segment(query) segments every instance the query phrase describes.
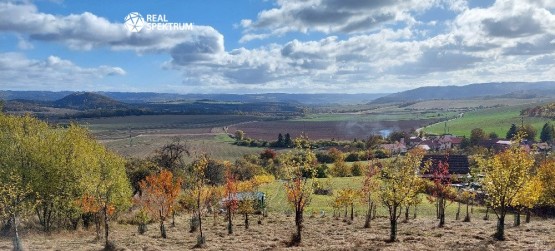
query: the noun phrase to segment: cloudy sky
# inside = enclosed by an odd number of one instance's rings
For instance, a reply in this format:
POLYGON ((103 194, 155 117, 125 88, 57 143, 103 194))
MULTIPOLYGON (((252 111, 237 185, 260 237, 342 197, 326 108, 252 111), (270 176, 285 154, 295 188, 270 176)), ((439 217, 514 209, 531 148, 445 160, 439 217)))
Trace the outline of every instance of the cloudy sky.
POLYGON ((10 1, 0 0, 0 90, 57 90, 150 91, 188 93, 252 93, 275 92, 308 93, 358 93, 393 92, 428 85, 458 85, 483 82, 527 81, 555 80, 555 0, 327 0, 236 0, 199 0, 177 1, 160 0, 88 1, 10 1), (143 30, 133 33, 125 28, 124 19, 130 12, 139 12, 145 19, 147 15, 165 15, 167 21, 173 23, 193 23, 192 30, 143 30))

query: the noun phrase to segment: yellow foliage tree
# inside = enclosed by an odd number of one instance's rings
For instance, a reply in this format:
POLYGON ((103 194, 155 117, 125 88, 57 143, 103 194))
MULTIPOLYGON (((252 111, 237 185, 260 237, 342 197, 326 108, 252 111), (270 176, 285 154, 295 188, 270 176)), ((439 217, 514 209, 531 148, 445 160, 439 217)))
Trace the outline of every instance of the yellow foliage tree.
POLYGON ((401 207, 408 205, 410 201, 420 190, 421 179, 418 175, 422 158, 425 152, 416 149, 409 151, 405 157, 398 157, 389 163, 384 164, 379 174, 380 178, 380 183, 378 195, 382 203, 389 210, 390 230, 390 241, 396 241, 397 237, 397 226, 398 220, 401 214, 401 207))
POLYGON ((504 240, 505 217, 509 207, 515 204, 520 193, 526 188, 527 184, 532 179, 532 170, 535 161, 533 156, 527 152, 518 144, 523 137, 522 135, 518 134, 515 138, 516 143, 510 148, 487 159, 478 159, 479 165, 485 175, 482 183, 483 189, 487 195, 487 203, 494 211, 498 219, 497 229, 494 237, 499 240, 504 240))

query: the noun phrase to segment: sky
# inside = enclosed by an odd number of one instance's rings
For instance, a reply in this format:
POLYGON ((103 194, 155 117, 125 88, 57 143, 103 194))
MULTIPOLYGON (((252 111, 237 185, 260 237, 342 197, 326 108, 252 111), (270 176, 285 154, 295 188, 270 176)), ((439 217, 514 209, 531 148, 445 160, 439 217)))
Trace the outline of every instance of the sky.
POLYGON ((164 0, 80 1, 58 0, 18 1, 0 0, 0 90, 107 91, 191 93, 390 93, 424 86, 453 85, 488 82, 535 81, 555 80, 555 0, 384 0, 200 0, 174 1, 164 0), (134 12, 139 13, 144 21, 141 31, 133 32, 125 24, 127 15, 134 12), (191 29, 152 29, 155 21, 180 24, 191 29), (165 18, 154 20, 153 15, 165 18))

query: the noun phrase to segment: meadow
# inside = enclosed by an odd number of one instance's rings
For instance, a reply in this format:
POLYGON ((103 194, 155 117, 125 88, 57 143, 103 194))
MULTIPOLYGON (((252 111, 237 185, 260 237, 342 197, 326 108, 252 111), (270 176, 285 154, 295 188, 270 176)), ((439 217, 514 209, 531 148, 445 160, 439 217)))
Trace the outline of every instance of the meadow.
MULTIPOLYGON (((487 133, 493 132, 497 133, 500 137, 504 138, 512 123, 521 126, 521 123, 530 124, 538 131, 537 138, 539 138, 539 133, 546 122, 550 122, 550 119, 534 117, 520 116, 520 111, 531 105, 519 105, 517 106, 509 106, 503 107, 482 109, 465 113, 462 118, 453 119, 447 122, 448 132, 455 135, 469 137, 472 129, 477 128, 482 128, 487 133)), ((444 133, 445 123, 441 122, 424 128, 423 130, 428 133, 440 134, 444 133)))

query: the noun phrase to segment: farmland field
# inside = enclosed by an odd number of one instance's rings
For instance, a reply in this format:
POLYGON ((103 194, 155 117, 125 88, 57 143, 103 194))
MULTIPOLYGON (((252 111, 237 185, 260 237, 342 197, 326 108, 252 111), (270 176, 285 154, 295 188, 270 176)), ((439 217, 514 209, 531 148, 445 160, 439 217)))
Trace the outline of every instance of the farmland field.
MULTIPOLYGON (((501 137, 505 137, 506 133, 512 124, 520 125, 522 118, 520 115, 521 110, 530 106, 528 105, 521 105, 517 106, 510 106, 504 107, 483 109, 465 113, 464 117, 451 120, 447 123, 449 133, 460 136, 470 136, 470 131, 474 128, 482 128, 486 133, 495 132, 501 137)), ((538 132, 537 138, 539 138, 539 133, 545 123, 551 121, 550 119, 524 116, 524 124, 531 124, 538 132)), ((440 134, 444 132, 444 123, 440 123, 424 128, 424 131, 430 133, 440 134)))
POLYGON ((438 121, 438 119, 422 119, 418 120, 381 121, 371 122, 364 122, 348 120, 346 121, 264 121, 248 123, 244 123, 239 125, 230 127, 230 132, 239 129, 244 131, 247 137, 266 140, 276 140, 278 133, 290 133, 292 137, 296 137, 303 133, 311 139, 330 139, 351 140, 354 138, 362 139, 374 134, 380 133, 380 130, 406 130, 415 129, 438 121))

